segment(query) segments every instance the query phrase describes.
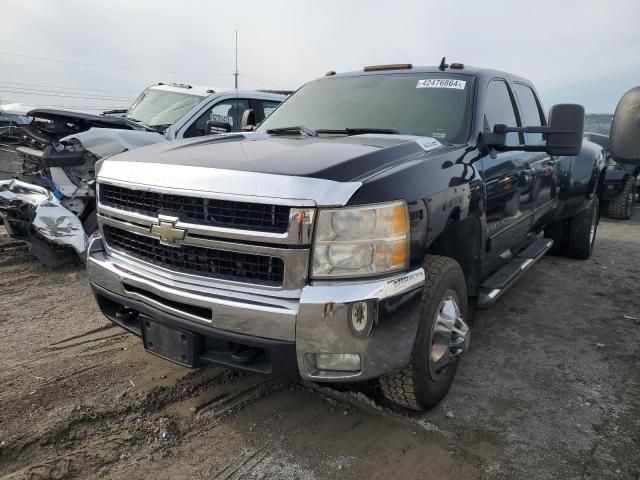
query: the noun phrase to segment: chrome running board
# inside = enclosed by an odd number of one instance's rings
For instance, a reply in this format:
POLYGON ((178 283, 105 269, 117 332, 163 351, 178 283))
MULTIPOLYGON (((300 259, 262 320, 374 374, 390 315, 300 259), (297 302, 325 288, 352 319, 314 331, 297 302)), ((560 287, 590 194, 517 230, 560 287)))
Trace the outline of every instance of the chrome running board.
POLYGON ((507 264, 502 267, 483 282, 480 287, 480 291, 478 299, 477 308, 487 308, 494 304, 501 295, 510 287, 529 269, 553 246, 553 241, 546 238, 540 238, 520 252, 507 264))

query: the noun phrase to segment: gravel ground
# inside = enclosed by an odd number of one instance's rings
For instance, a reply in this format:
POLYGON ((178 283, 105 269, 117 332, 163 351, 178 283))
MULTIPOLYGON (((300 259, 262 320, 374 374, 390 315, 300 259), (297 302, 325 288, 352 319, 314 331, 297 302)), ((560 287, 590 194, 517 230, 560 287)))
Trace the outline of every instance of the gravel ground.
POLYGON ((471 348, 462 363, 452 390, 441 404, 427 414, 410 414, 387 406, 372 383, 352 389, 275 384, 260 377, 235 373, 219 368, 186 370, 145 353, 138 339, 108 324, 95 307, 81 266, 51 272, 30 259, 23 248, 0 236, 0 479, 98 478, 293 479, 353 478, 358 479, 640 479, 640 211, 633 222, 602 221, 595 256, 587 262, 547 256, 491 309, 477 314, 471 348))

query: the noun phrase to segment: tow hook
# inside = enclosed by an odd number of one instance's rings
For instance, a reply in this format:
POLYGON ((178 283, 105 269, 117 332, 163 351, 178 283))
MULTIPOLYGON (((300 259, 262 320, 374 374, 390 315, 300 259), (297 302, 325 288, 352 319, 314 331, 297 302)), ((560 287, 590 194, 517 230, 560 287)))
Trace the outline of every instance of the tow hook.
POLYGON ((261 353, 260 349, 235 345, 231 353, 231 359, 235 362, 242 364, 248 364, 254 361, 255 358, 261 353))
POLYGON ((117 319, 123 322, 128 323, 132 322, 138 317, 139 313, 138 311, 128 307, 124 307, 117 311, 115 315, 117 319))

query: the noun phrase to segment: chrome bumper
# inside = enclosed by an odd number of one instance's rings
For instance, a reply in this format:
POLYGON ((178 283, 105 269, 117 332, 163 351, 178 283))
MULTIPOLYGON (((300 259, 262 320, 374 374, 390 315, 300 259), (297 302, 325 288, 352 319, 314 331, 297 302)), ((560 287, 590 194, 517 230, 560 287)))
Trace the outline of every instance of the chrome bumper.
POLYGON ((229 285, 222 285, 218 288, 169 279, 131 261, 120 259, 105 252, 100 237, 92 237, 88 249, 87 270, 91 283, 124 299, 143 303, 162 312, 191 322, 201 330, 205 327, 258 338, 295 342, 297 366, 302 379, 314 381, 351 381, 375 378, 403 367, 409 362, 418 325, 421 288, 424 284, 425 275, 422 269, 377 280, 357 282, 316 282, 303 288, 300 298, 278 298, 275 292, 257 293, 230 289, 229 285), (348 354, 360 356, 360 368, 347 371, 318 369, 314 356, 319 353, 348 354), (376 317, 369 335, 356 335, 350 325, 353 304, 362 301, 367 301, 376 317), (214 312, 210 317, 202 316, 202 311, 214 312))

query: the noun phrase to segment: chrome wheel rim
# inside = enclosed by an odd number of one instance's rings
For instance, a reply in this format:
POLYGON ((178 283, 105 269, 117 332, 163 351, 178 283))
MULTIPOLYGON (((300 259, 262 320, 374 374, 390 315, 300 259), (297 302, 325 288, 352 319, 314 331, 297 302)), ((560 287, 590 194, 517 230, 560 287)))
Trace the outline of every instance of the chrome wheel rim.
POLYGON ((437 380, 444 375, 447 369, 454 361, 460 357, 467 348, 470 340, 470 331, 462 316, 459 305, 459 298, 455 290, 447 290, 443 296, 438 306, 433 324, 430 341, 429 356, 429 368, 432 379, 437 380))

